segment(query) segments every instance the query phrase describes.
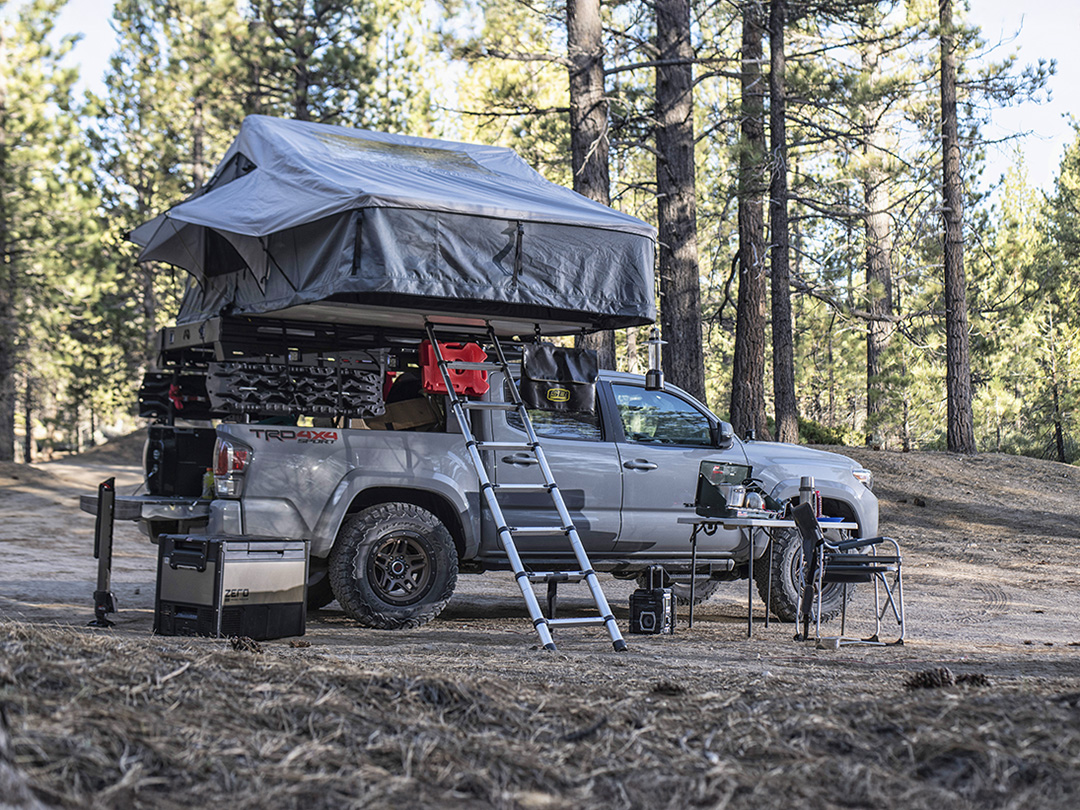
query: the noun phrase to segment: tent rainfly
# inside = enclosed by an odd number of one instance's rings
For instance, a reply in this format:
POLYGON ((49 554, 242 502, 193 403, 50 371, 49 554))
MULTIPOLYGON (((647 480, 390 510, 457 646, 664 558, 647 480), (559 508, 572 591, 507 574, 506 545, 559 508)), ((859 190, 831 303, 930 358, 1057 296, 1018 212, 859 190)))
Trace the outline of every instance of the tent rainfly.
POLYGON ((141 246, 140 261, 161 261, 184 268, 193 278, 177 320, 181 325, 224 315, 269 316, 302 320, 411 327, 422 325, 425 317, 490 320, 502 334, 565 333, 643 325, 655 320, 653 265, 656 231, 649 225, 545 180, 509 149, 389 134, 253 115, 246 120, 211 181, 196 194, 131 232, 130 239, 141 246))

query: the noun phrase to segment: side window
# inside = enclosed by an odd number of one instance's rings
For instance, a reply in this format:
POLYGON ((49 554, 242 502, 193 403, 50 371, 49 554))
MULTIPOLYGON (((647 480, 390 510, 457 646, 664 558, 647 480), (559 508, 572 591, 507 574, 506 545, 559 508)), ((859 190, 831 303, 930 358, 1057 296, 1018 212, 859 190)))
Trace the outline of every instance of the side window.
POLYGON ((643 388, 625 385, 612 385, 627 442, 692 446, 712 446, 709 419, 689 403, 668 392, 660 391, 648 391, 643 388))
MULTIPOLYGON (((592 441, 603 441, 598 405, 597 411, 592 413, 568 413, 529 409, 528 414, 537 436, 541 438, 572 439, 592 441)), ((506 414, 507 423, 511 427, 521 431, 525 430, 524 424, 516 412, 511 411, 506 414)), ((504 391, 505 399, 510 400, 510 392, 504 391)))

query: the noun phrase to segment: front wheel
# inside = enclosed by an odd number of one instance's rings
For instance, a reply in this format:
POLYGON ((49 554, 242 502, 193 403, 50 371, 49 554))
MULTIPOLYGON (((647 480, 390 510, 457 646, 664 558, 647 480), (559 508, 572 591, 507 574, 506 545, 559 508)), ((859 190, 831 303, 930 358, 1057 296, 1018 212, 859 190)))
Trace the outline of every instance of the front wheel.
MULTIPOLYGON (((755 560, 754 577, 759 594, 764 602, 767 598, 769 579, 772 579, 771 603, 770 607, 771 613, 782 621, 793 622, 797 620, 801 589, 801 572, 803 560, 802 537, 796 529, 780 529, 773 532, 773 564, 771 572, 768 567, 768 551, 762 558, 755 560)), ((833 583, 825 586, 822 595, 822 622, 829 621, 841 612, 845 592, 842 585, 833 583)), ((848 584, 848 599, 855 587, 848 584)), ((811 611, 816 611, 816 601, 811 611)))
POLYGON ((329 558, 329 577, 332 590, 346 614, 364 626, 380 629, 399 629, 419 627, 435 618, 446 605, 454 591, 458 570, 457 552, 451 534, 433 513, 412 504, 394 502, 370 507, 347 519, 343 524, 329 558))

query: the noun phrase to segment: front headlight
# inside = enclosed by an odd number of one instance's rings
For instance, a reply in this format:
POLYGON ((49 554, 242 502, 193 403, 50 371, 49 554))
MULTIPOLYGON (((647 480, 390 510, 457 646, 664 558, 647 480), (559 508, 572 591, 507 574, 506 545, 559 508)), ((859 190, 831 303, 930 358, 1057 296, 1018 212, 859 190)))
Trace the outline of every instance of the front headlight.
POLYGON ((871 490, 873 489, 873 474, 870 470, 863 468, 857 468, 852 471, 853 476, 871 490))

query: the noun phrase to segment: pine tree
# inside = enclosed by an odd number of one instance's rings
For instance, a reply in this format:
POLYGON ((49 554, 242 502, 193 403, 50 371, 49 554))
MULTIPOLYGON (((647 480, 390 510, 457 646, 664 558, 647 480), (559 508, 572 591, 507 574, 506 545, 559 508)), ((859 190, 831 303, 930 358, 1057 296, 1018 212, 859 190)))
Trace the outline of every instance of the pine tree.
POLYGON ((961 151, 957 113, 955 39, 952 0, 940 0, 941 48, 941 108, 942 112, 945 323, 947 340, 946 363, 948 406, 947 433, 949 451, 971 453, 976 451, 973 424, 966 283, 963 243, 963 182, 960 172, 961 151))
POLYGON ((794 374, 794 355, 790 293, 790 242, 788 204, 788 149, 786 119, 786 61, 785 38, 788 21, 787 0, 770 0, 769 20, 770 62, 769 84, 770 102, 770 203, 769 207, 770 237, 770 266, 773 343, 773 369, 776 433, 777 441, 798 442, 798 418, 794 374))
POLYGON ((374 5, 366 0, 251 0, 248 36, 238 44, 237 51, 247 68, 250 98, 246 106, 250 111, 292 118, 303 121, 361 124, 367 122, 374 92, 375 68, 370 53, 375 31, 373 20, 374 5))
POLYGON ((766 148, 764 118, 767 83, 761 69, 765 15, 763 3, 759 0, 746 0, 742 4, 741 86, 740 143, 738 151, 738 297, 732 374, 730 419, 737 434, 745 435, 751 430, 760 438, 768 437, 764 385, 767 275, 762 201, 766 194, 765 175, 766 148))
POLYGON ((63 266, 78 255, 71 252, 81 231, 76 222, 86 212, 81 196, 88 188, 88 165, 71 90, 77 73, 60 62, 75 40, 67 37, 56 47, 49 40, 63 3, 59 0, 31 0, 17 8, 0 7, 0 461, 14 460, 18 376, 22 368, 25 380, 32 376, 30 362, 43 348, 42 316, 51 312, 61 316, 70 301, 54 296, 63 286, 63 266))
POLYGON ((660 317, 663 334, 669 345, 663 357, 665 377, 702 400, 706 399, 701 328, 700 284, 697 245, 693 79, 693 55, 689 0, 659 0, 655 3, 657 60, 655 109, 656 135, 657 222, 659 233, 660 317))
MULTIPOLYGON (((573 189, 582 195, 606 205, 610 205, 609 138, 609 106, 605 95, 602 29, 599 0, 567 0, 567 39, 569 70, 570 130, 573 189)), ((615 336, 610 330, 580 337, 575 341, 578 347, 596 351, 600 367, 614 369, 616 365, 615 336)))

